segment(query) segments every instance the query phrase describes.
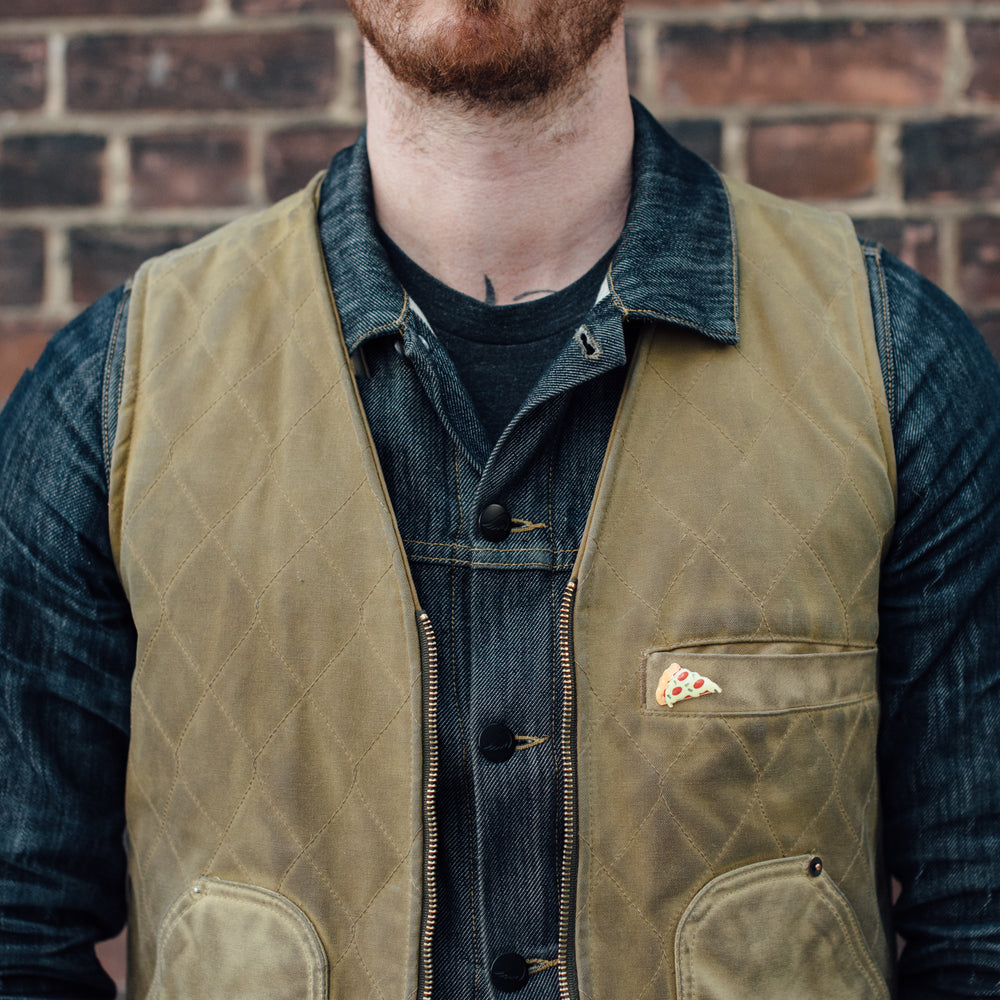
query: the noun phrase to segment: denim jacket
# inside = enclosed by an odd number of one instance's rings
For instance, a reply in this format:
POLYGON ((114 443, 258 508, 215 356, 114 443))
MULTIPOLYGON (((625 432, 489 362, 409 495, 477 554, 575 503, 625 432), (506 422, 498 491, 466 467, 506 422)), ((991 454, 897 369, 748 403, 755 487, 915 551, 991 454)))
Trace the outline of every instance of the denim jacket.
MULTIPOLYGON (((496 443, 489 441, 450 359, 393 275, 375 234, 364 140, 335 159, 324 185, 319 214, 324 255, 367 415, 421 601, 438 626, 441 710, 440 861, 441 911, 433 951, 436 993, 447 1000, 496 995, 489 972, 496 957, 516 952, 533 966, 523 997, 555 997, 557 793, 551 749, 555 605, 574 559, 624 375, 633 318, 665 318, 719 340, 733 340, 734 249, 724 191, 713 170, 675 144, 637 107, 633 202, 611 266, 617 296, 602 296, 583 320, 600 353, 582 351, 572 334, 496 443), (510 534, 510 545, 484 553, 466 528, 489 503, 544 514, 548 538, 529 530, 510 534), (480 748, 484 728, 499 723, 523 739, 506 766, 489 759, 480 748)), ((996 996, 1000 974, 1000 871, 990 852, 999 843, 996 644, 1000 615, 1000 374, 992 357, 953 303, 877 246, 863 244, 900 476, 897 527, 881 579, 880 642, 883 713, 880 741, 887 867, 902 883, 894 924, 908 942, 900 967, 901 997, 996 996)), ((34 373, 23 380, 2 417, 0 449, 0 712, 3 716, 0 791, 6 818, 0 829, 0 996, 102 996, 109 988, 92 955, 92 942, 115 932, 123 921, 122 796, 135 633, 109 553, 106 486, 129 293, 121 289, 102 300, 55 338, 34 373)))

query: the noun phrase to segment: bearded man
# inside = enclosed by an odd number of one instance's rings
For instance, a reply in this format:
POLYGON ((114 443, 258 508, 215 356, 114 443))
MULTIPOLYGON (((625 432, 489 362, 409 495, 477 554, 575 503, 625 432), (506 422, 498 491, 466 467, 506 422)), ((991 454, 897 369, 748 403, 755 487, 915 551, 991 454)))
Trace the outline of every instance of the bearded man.
POLYGON ((627 91, 622 3, 609 0, 350 0, 365 41, 368 131, 301 194, 153 262, 58 335, 3 414, 0 591, 3 825, 0 831, 0 990, 5 998, 112 996, 92 946, 123 925, 128 871, 129 995, 135 998, 390 1000, 728 998, 988 997, 1000 992, 1000 754, 1000 371, 955 304, 876 245, 859 241, 845 218, 778 200, 719 174, 673 141, 627 91), (890 918, 890 874, 902 885, 890 918), (894 928, 907 940, 897 970, 894 928))

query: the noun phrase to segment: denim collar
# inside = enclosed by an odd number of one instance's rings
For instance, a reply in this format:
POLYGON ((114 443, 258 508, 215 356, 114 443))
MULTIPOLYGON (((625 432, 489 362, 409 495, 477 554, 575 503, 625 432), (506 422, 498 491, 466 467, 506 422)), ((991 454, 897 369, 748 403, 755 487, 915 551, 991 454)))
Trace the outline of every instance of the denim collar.
MULTIPOLYGON (((632 199, 605 288, 622 318, 642 317, 684 326, 725 344, 739 342, 736 244, 729 198, 721 178, 711 166, 673 140, 641 104, 632 101, 635 128, 632 199)), ((364 135, 334 158, 323 183, 319 209, 320 238, 347 346, 350 352, 370 338, 404 330, 412 305, 393 273, 375 231, 371 180, 364 135)))

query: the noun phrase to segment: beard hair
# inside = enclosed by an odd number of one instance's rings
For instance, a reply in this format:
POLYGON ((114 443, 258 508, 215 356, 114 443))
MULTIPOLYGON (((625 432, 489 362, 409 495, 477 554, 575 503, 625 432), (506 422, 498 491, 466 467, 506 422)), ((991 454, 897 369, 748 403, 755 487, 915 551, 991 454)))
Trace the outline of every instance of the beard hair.
POLYGON ((483 110, 497 114, 538 102, 556 92, 565 91, 581 76, 597 50, 609 39, 626 0, 538 0, 523 24, 506 9, 507 0, 461 0, 462 12, 457 12, 421 35, 412 30, 412 0, 349 0, 361 31, 397 80, 430 97, 454 100, 467 109, 483 110))

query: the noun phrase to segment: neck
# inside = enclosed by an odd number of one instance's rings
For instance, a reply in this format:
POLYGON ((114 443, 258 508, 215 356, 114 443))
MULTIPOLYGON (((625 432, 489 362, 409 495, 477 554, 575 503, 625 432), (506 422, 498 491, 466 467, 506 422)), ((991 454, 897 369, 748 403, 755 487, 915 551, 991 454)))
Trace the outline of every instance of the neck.
POLYGON ((503 305, 559 290, 586 273, 615 243, 624 224, 630 196, 633 129, 625 67, 623 27, 620 22, 613 37, 598 51, 572 93, 547 97, 545 104, 504 115, 473 110, 415 93, 392 76, 373 50, 366 46, 367 138, 377 220, 385 232, 417 264, 456 291, 503 305))

